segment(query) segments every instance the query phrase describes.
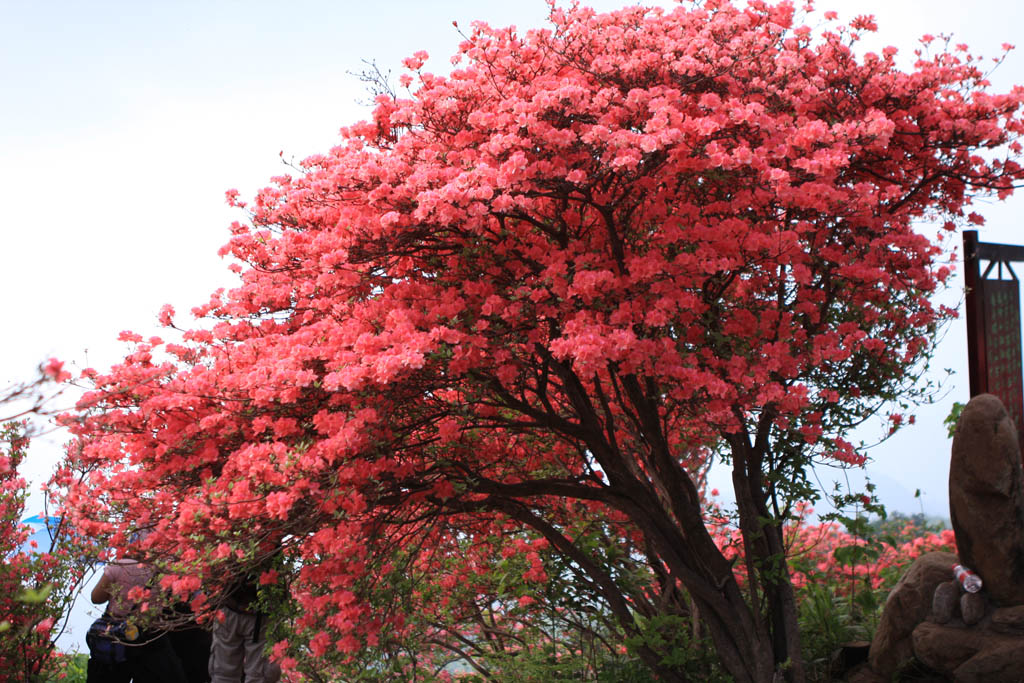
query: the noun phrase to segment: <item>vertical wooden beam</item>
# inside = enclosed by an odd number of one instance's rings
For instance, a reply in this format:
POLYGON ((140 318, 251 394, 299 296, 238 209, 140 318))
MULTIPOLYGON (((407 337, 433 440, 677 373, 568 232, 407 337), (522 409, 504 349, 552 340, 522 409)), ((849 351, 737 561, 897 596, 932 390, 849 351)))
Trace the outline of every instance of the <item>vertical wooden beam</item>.
POLYGON ((975 229, 963 232, 964 250, 964 262, 965 294, 970 396, 988 392, 984 310, 980 261, 978 255, 978 235, 975 229))

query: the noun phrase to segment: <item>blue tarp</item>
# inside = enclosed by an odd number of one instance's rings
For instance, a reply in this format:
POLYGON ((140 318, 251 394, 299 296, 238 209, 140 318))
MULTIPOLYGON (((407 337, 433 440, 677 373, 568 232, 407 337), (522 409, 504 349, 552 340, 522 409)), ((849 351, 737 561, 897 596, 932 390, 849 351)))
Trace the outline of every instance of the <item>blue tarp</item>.
POLYGON ((60 521, 57 517, 38 514, 24 519, 20 522, 32 528, 32 532, 20 549, 21 551, 29 554, 34 553, 49 552, 52 548, 52 539, 60 521), (36 547, 31 546, 34 540, 36 547))

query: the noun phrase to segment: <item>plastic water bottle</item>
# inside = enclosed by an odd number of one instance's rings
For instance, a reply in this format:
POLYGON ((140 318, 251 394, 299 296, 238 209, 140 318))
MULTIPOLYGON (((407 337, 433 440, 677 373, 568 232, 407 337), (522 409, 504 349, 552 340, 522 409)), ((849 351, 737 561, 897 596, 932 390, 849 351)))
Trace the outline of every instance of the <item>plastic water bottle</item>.
POLYGON ((953 571, 954 575, 965 591, 972 593, 976 593, 980 591, 982 587, 982 579, 974 572, 960 564, 953 564, 953 571))

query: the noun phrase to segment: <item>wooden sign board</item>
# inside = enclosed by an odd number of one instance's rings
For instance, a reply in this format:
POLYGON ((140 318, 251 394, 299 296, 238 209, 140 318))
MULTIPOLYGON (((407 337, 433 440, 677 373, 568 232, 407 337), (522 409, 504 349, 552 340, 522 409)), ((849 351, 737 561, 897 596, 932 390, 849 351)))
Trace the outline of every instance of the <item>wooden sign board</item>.
POLYGON ((1024 447, 1024 367, 1022 363, 1022 343, 1019 282, 1011 264, 1024 261, 1024 246, 977 242, 977 231, 964 231, 965 274, 970 386, 970 396, 989 392, 1000 399, 1017 427, 1019 443, 1024 447), (987 263, 984 272, 981 268, 983 261, 987 263))

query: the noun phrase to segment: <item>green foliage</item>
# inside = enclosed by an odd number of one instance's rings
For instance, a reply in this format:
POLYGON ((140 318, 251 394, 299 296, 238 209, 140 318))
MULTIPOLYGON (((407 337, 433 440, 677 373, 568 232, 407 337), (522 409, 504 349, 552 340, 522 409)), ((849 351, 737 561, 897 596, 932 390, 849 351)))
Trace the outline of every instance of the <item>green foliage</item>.
MULTIPOLYGON (((641 628, 639 635, 627 638, 625 642, 627 649, 631 652, 636 652, 641 646, 645 645, 656 652, 663 653, 661 664, 685 675, 692 680, 705 681, 709 683, 724 682, 732 680, 721 668, 710 639, 694 633, 695 629, 692 618, 675 615, 664 614, 648 619, 638 619, 641 628)), ((652 680, 637 677, 638 681, 652 680)))
POLYGON ((822 516, 823 521, 841 523, 854 542, 836 547, 833 551, 833 556, 838 566, 850 569, 850 583, 849 588, 851 609, 855 604, 871 610, 877 606, 868 577, 858 579, 853 569, 859 566, 875 564, 881 556, 887 541, 874 532, 871 525, 871 514, 882 520, 887 519, 887 512, 874 493, 876 486, 868 480, 865 493, 834 494, 833 499, 837 511, 822 516), (846 513, 851 507, 852 514, 846 513), (861 588, 859 596, 857 588, 861 588))
MULTIPOLYGON (((53 584, 47 584, 38 589, 29 587, 19 592, 14 598, 15 602, 24 605, 26 611, 32 611, 34 606, 44 607, 44 603, 53 591, 53 584)), ((11 630, 14 627, 9 619, 4 619, 0 624, 0 634, 11 630)))
POLYGON ((959 402, 954 402, 949 413, 943 422, 947 429, 947 433, 950 440, 954 437, 959 420, 965 405, 959 402))
POLYGON ((832 671, 832 656, 841 645, 853 641, 862 640, 871 641, 883 601, 881 594, 888 590, 862 590, 854 597, 840 593, 835 585, 810 581, 798 593, 799 616, 802 638, 802 648, 808 681, 833 681, 838 672, 832 671))
MULTIPOLYGON (((833 549, 832 558, 847 576, 841 580, 826 580, 806 561, 798 559, 799 569, 807 574, 808 582, 798 590, 797 597, 804 659, 808 683, 836 681, 844 672, 835 670, 834 656, 839 648, 846 643, 872 640, 889 593, 905 572, 912 558, 897 554, 917 539, 931 537, 947 528, 944 520, 930 519, 921 513, 908 516, 898 512, 888 515, 871 495, 866 500, 857 496, 843 501, 854 504, 855 511, 848 515, 836 513, 825 517, 842 523, 854 541, 833 549), (857 568, 870 567, 870 572, 860 573, 857 568), (861 512, 870 512, 876 515, 873 519, 861 512)), ((908 671, 905 677, 897 680, 933 680, 919 670, 908 671)))
POLYGON ((27 604, 40 604, 44 603, 53 591, 53 584, 47 584, 40 588, 26 588, 19 598, 23 602, 27 604))
POLYGON ((606 667, 598 676, 597 680, 602 683, 656 683, 656 679, 645 664, 638 659, 613 660, 606 663, 606 667))
MULTIPOLYGON (((0 564, 0 669, 4 681, 20 681, 37 683, 54 664, 53 642, 61 631, 60 626, 77 593, 89 566, 86 556, 87 539, 79 538, 63 520, 49 530, 54 540, 51 546, 30 551, 21 549, 29 534, 28 528, 21 523, 28 497, 26 480, 19 475, 19 468, 26 456, 29 443, 24 422, 0 424, 0 556, 3 560, 0 564)), ((61 485, 51 483, 47 495, 46 507, 52 506, 60 495, 61 485)))
POLYGON ((87 673, 88 655, 83 653, 55 653, 43 675, 45 683, 87 683, 87 673))

